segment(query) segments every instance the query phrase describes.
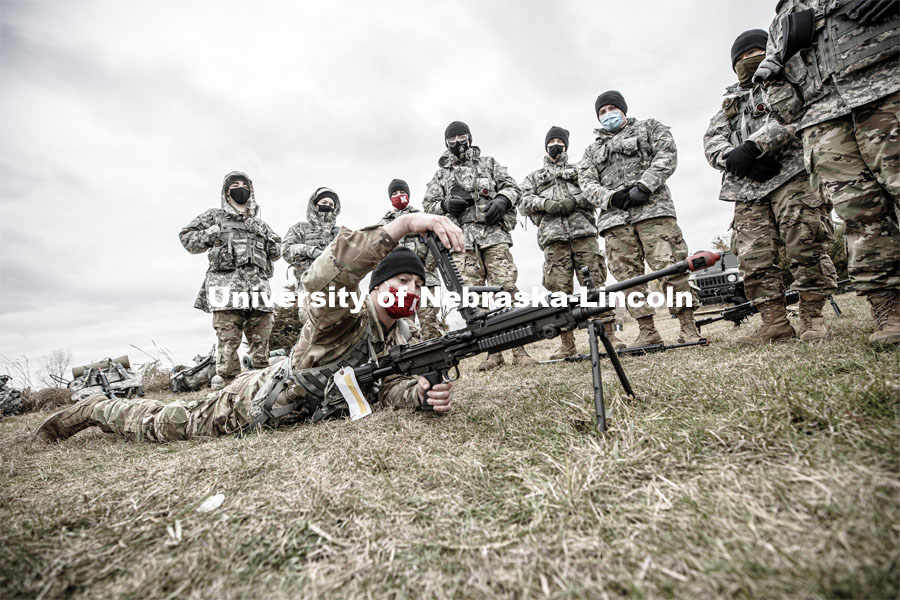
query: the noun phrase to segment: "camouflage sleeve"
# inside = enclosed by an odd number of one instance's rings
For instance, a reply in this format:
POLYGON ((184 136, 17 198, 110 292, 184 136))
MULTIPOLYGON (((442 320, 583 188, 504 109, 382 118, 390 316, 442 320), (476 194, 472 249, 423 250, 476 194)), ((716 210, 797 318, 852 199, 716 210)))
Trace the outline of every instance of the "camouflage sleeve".
MULTIPOLYGON (((335 239, 311 265, 301 278, 301 282, 306 293, 321 292, 328 292, 331 287, 337 290, 343 289, 351 293, 360 294, 359 282, 380 263, 397 244, 381 227, 374 226, 355 231, 343 227, 335 239)), ((312 302, 308 304, 310 318, 316 326, 327 327, 345 320, 355 320, 359 315, 352 315, 353 302, 346 302, 347 306, 327 306, 315 306, 312 302)))
POLYGON ((651 164, 641 177, 639 182, 649 189, 651 193, 656 191, 664 185, 666 181, 674 172, 677 166, 677 151, 674 139, 668 127, 653 119, 648 119, 650 143, 653 153, 651 164))
POLYGON ((382 226, 386 225, 395 220, 396 216, 395 211, 388 211, 377 223, 378 226, 382 226))
POLYGON ((304 243, 305 237, 301 223, 297 223, 288 230, 281 245, 281 253, 283 258, 290 264, 294 265, 301 259, 312 258, 310 251, 312 248, 304 243))
POLYGON ((706 131, 703 138, 704 152, 707 160, 712 167, 719 170, 724 170, 725 166, 725 154, 734 149, 731 139, 732 131, 730 124, 723 110, 719 110, 712 118, 706 131))
MULTIPOLYGON (((802 95, 786 76, 791 71, 805 72, 799 53, 787 61, 781 74, 762 84, 768 104, 778 120, 783 123, 792 123, 798 121, 804 114, 802 95)), ((774 56, 778 54, 782 41, 781 21, 786 12, 778 10, 776 16, 770 25, 766 51, 766 56, 774 56)))
POLYGON ((536 192, 535 178, 536 171, 528 175, 523 181, 520 187, 521 193, 519 208, 520 213, 525 216, 531 216, 537 213, 543 212, 544 205, 544 201, 536 192))
POLYGON ((215 217, 216 213, 215 209, 210 209, 193 219, 188 225, 183 228, 179 234, 179 238, 185 249, 192 254, 196 254, 204 252, 213 247, 213 243, 218 233, 208 230, 217 223, 215 217))
POLYGON ((419 403, 417 387, 418 382, 418 378, 415 376, 394 375, 384 379, 378 393, 379 402, 383 407, 398 408, 415 408, 419 403))
POLYGON ((491 167, 492 177, 495 183, 498 195, 502 194, 508 199, 514 208, 518 205, 520 195, 520 191, 516 181, 508 172, 506 168, 491 157, 491 167))
POLYGON ((275 262, 281 258, 281 237, 266 223, 264 223, 266 231, 266 249, 268 257, 272 262, 275 262))
POLYGON ((592 157, 594 146, 592 145, 585 150, 583 158, 578 164, 577 168, 578 172, 578 183, 584 195, 591 205, 596 208, 605 209, 614 190, 609 190, 601 185, 597 169, 592 157))
POLYGON ((425 212, 432 214, 447 215, 443 209, 442 203, 446 196, 444 189, 442 178, 442 170, 437 170, 434 175, 427 185, 425 195, 423 199, 423 205, 425 212))

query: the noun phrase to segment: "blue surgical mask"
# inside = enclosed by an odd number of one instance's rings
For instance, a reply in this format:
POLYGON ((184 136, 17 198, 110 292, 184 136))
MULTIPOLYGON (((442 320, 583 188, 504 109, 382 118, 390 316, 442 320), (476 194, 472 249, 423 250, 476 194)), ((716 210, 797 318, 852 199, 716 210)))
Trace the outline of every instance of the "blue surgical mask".
POLYGON ((601 125, 604 130, 611 132, 616 131, 622 124, 624 121, 621 111, 615 110, 603 114, 599 119, 601 125))

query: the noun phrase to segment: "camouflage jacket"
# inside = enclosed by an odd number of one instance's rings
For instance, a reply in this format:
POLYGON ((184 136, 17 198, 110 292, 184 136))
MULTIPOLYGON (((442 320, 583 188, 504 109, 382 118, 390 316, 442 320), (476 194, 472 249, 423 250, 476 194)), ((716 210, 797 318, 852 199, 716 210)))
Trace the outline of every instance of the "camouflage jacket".
POLYGON ((341 211, 340 199, 335 201, 335 211, 328 213, 322 213, 317 210, 315 203, 315 198, 324 188, 318 188, 309 196, 306 212, 307 220, 296 223, 288 231, 281 246, 281 255, 292 267, 298 286, 302 276, 312 263, 315 249, 321 251, 336 237, 340 229, 335 222, 341 211))
MULTIPOLYGON (((278 261, 280 238, 263 220, 256 217, 258 208, 253 191, 253 184, 245 174, 233 171, 224 177, 221 195, 221 208, 208 210, 191 221, 178 235, 182 244, 191 254, 208 252, 209 268, 194 306, 206 312, 225 310, 249 310, 249 307, 235 307, 232 302, 234 293, 257 291, 261 294, 271 295, 268 279, 273 276, 273 261, 278 261), (246 178, 251 191, 247 213, 238 213, 227 200, 226 183, 235 176, 246 178), (222 306, 209 306, 208 295, 211 288, 228 289, 227 302, 222 306)), ((273 311, 260 302, 258 309, 267 312, 273 311)))
POLYGON ((759 85, 749 89, 741 88, 737 83, 727 88, 721 109, 712 118, 704 137, 704 150, 707 160, 711 166, 723 172, 720 199, 727 201, 749 201, 760 200, 780 187, 804 170, 802 142, 795 135, 794 127, 782 125, 772 117, 759 85), (774 157, 781 163, 781 170, 778 175, 766 181, 758 182, 748 178, 739 178, 725 172, 725 155, 746 140, 752 140, 764 153, 774 157))
MULTIPOLYGON (((400 241, 400 245, 404 245, 417 254, 417 255, 425 264, 426 276, 425 286, 429 287, 440 286, 440 281, 437 277, 434 259, 429 252, 422 237, 418 234, 412 234, 405 237, 400 241)), ((378 223, 379 226, 383 226, 404 215, 420 212, 416 207, 408 206, 401 210, 392 210, 387 212, 378 223)))
POLYGON ((484 248, 500 244, 513 244, 510 233, 516 226, 516 209, 520 193, 516 182, 494 158, 482 155, 479 147, 473 146, 459 159, 447 149, 438 161, 439 168, 428 184, 423 204, 426 212, 446 216, 463 229, 467 250, 476 246, 484 248), (445 212, 441 202, 450 196, 452 187, 457 184, 472 194, 476 201, 458 217, 445 212), (500 222, 493 225, 486 225, 485 212, 491 200, 498 194, 504 195, 512 205, 500 222))
POLYGON ((568 162, 567 154, 563 152, 555 161, 548 156, 544 156, 544 166, 528 175, 523 181, 520 187, 522 194, 519 207, 520 212, 531 219, 538 227, 537 240, 541 248, 552 242, 567 241, 586 236, 597 236, 595 208, 587 199, 579 186, 577 168, 568 162), (564 215, 548 215, 544 209, 546 200, 570 198, 575 201, 575 209, 564 215))
POLYGON ((628 118, 618 131, 610 133, 602 129, 595 130, 598 139, 585 150, 582 160, 578 165, 579 185, 590 202, 601 210, 597 225, 600 233, 615 226, 635 223, 653 218, 666 216, 676 217, 675 208, 666 181, 673 173, 677 165, 677 150, 669 128, 653 119, 641 120, 628 118), (651 191, 650 201, 644 205, 623 210, 610 205, 612 195, 617 191, 641 183, 651 191))
POLYGON ((810 8, 814 10, 816 30, 811 48, 800 51, 785 64, 781 75, 764 84, 771 109, 784 123, 796 123, 800 129, 846 115, 853 109, 900 91, 900 71, 897 67, 897 56, 900 51, 900 16, 895 9, 887 17, 866 27, 847 18, 845 14, 857 4, 857 0, 782 0, 777 6, 775 19, 770 26, 767 55, 777 55, 783 43, 781 23, 784 16, 810 8))

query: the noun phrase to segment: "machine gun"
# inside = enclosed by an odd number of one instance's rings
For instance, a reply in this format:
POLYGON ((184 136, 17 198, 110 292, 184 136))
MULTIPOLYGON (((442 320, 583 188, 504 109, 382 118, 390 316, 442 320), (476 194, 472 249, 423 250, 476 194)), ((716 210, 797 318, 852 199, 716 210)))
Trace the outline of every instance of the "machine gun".
MULTIPOLYGON (((668 350, 697 346, 704 347, 710 345, 710 341, 706 338, 702 338, 695 342, 688 342, 668 345, 664 344, 653 344, 644 346, 624 348, 614 351, 619 356, 639 356, 647 354, 662 352, 668 350)), ((589 360, 592 358, 591 354, 575 354, 577 355, 543 361, 539 361, 539 364, 552 364, 562 362, 575 362, 589 360)), ((599 352, 600 358, 608 358, 608 355, 604 352, 599 352)))
MULTIPOLYGON (((496 352, 523 346, 540 340, 554 338, 564 331, 587 327, 590 341, 596 420, 599 431, 606 431, 606 419, 599 362, 601 357, 599 346, 601 342, 626 394, 635 396, 616 353, 602 326, 589 320, 615 308, 595 300, 600 298, 599 292, 619 292, 657 279, 713 266, 720 256, 711 252, 699 252, 674 265, 597 290, 588 295, 589 305, 581 306, 579 296, 568 296, 566 307, 532 306, 496 309, 490 311, 464 306, 460 311, 466 321, 466 326, 440 337, 414 344, 391 347, 387 355, 374 362, 369 362, 354 369, 357 380, 363 387, 390 375, 400 374, 424 376, 432 386, 444 380, 453 381, 459 377, 458 366, 461 360, 486 352, 496 352)), ((424 238, 448 290, 459 293, 463 290, 462 280, 450 253, 430 231, 424 238)), ((423 402, 419 410, 431 410, 431 406, 423 402)))

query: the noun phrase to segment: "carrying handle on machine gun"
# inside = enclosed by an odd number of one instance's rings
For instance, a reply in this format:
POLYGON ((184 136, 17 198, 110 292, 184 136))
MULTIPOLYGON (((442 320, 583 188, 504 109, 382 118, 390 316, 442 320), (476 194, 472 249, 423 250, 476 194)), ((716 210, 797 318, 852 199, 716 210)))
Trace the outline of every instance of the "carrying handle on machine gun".
MULTIPOLYGON (((449 251, 440 241, 434 232, 429 231, 422 236, 429 251, 433 257, 440 276, 447 290, 457 294, 462 299, 464 295, 464 284, 460 273, 449 251)), ((482 316, 484 311, 461 303, 458 309, 467 325, 482 316)), ((487 286, 468 287, 469 292, 481 293, 486 292, 501 292, 503 287, 487 286)))

